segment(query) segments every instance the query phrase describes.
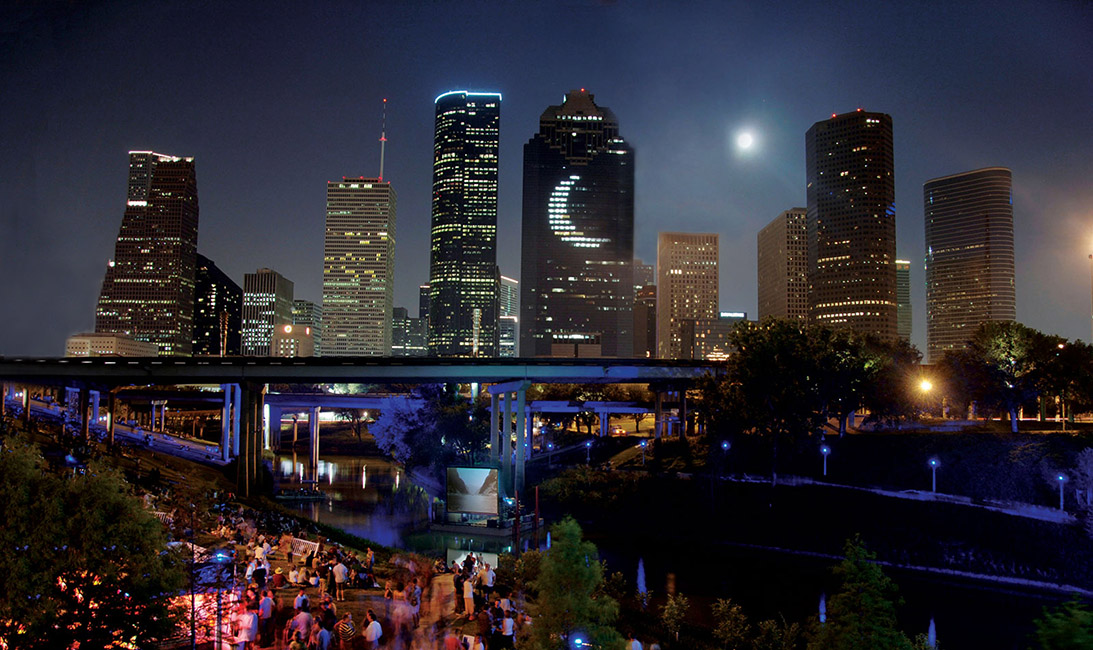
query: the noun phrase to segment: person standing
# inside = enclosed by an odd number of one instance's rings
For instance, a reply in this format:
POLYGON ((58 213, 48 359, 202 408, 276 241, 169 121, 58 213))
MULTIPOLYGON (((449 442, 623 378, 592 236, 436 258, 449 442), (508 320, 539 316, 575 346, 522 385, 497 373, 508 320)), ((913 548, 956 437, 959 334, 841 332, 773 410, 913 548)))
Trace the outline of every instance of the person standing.
POLYGON ((335 627, 335 634, 338 638, 341 650, 350 650, 352 643, 352 639, 356 636, 357 632, 353 621, 351 612, 346 612, 335 627))
POLYGON ((469 576, 465 576, 463 584, 463 595, 465 608, 468 616, 468 620, 472 620, 474 616, 475 610, 473 585, 473 581, 469 576))
POLYGON ((345 601, 345 588, 348 577, 348 568, 343 562, 339 560, 332 570, 336 588, 336 592, 335 596, 338 601, 345 601))
POLYGON ((380 640, 383 634, 381 625, 380 625, 373 610, 369 609, 366 614, 366 619, 368 623, 364 633, 364 638, 366 642, 366 647, 370 650, 374 650, 379 648, 380 640))
POLYGON ((273 631, 273 620, 274 601, 269 590, 263 590, 263 596, 259 603, 258 613, 259 621, 259 641, 261 646, 266 647, 273 645, 272 633, 273 631))

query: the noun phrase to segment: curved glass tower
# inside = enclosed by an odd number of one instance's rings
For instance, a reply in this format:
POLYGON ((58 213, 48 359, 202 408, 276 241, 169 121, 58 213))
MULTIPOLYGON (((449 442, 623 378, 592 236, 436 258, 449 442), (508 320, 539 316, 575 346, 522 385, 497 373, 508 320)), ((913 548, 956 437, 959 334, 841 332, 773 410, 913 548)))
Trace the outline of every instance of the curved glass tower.
POLYGON ((498 298, 500 278, 496 261, 496 247, 500 94, 452 91, 436 97, 429 303, 429 352, 431 356, 452 357, 494 357, 498 355, 498 298))
POLYGON ((1012 186, 1012 172, 1007 168, 991 167, 929 180, 924 185, 927 312, 927 362, 936 362, 946 350, 963 349, 980 324, 989 320, 1016 320, 1012 186))

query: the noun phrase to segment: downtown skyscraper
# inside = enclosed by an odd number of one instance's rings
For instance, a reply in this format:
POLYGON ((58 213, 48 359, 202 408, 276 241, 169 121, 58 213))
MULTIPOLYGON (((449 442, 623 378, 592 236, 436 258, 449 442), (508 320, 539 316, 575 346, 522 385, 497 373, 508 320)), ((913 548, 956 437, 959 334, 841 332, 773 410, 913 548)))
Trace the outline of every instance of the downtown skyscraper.
POLYGON ((209 259, 198 253, 196 268, 196 283, 192 355, 197 356, 235 356, 241 353, 243 290, 209 259))
POLYGON ((428 330, 430 355, 445 357, 496 357, 499 345, 498 314, 499 273, 496 260, 500 94, 451 90, 435 99, 435 123, 431 236, 429 322, 428 330))
POLYGON ((759 232, 757 239, 758 320, 762 320, 770 317, 795 319, 805 321, 808 317, 808 257, 807 208, 792 208, 781 213, 759 232))
POLYGON ((116 242, 114 256, 108 264, 96 309, 95 329, 97 333, 121 334, 157 345, 161 356, 189 356, 192 350, 199 210, 194 159, 143 151, 131 151, 129 155, 128 187, 126 208, 116 242))
POLYGON ((593 95, 582 89, 568 92, 562 104, 548 107, 540 116, 540 130, 524 146, 521 282, 521 357, 549 356, 573 349, 604 357, 630 357, 633 353, 633 316, 634 150, 620 137, 617 118, 610 109, 596 105, 593 95))
POLYGON ((1007 168, 991 167, 928 180, 924 185, 925 242, 926 248, 927 362, 937 362, 945 351, 964 349, 978 327, 989 320, 1016 320, 1013 211, 1012 202, 1012 172, 1007 168))
POLYGON ((891 115, 859 110, 813 124, 806 134, 807 220, 809 275, 809 315, 812 322, 833 327, 844 327, 889 341, 897 339, 896 243, 893 135, 891 115))
POLYGON ((380 178, 348 178, 327 182, 324 248, 322 314, 322 356, 389 356, 391 352, 391 333, 397 197, 391 183, 380 178))
POLYGON ((274 356, 273 338, 275 330, 278 326, 291 325, 293 321, 292 309, 294 296, 294 283, 272 269, 262 268, 253 273, 248 273, 244 275, 242 321, 242 354, 248 356, 274 356))
POLYGON ((719 239, 718 234, 663 232, 658 234, 656 331, 657 345, 657 358, 666 359, 690 358, 690 354, 684 355, 682 345, 685 323, 716 319, 719 312, 719 239))

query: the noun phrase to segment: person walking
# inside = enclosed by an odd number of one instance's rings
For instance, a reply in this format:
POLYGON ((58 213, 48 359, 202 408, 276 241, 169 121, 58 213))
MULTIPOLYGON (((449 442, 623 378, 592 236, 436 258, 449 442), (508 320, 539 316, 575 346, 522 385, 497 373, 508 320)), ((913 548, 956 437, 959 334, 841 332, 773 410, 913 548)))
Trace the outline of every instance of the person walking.
POLYGON ((463 595, 465 608, 468 616, 468 620, 473 620, 475 611, 474 594, 473 590, 474 586, 473 580, 468 576, 465 576, 463 584, 463 595))
POLYGON ((333 567, 332 571, 336 588, 335 598, 339 601, 345 601, 345 588, 349 572, 348 568, 340 559, 337 564, 333 567))

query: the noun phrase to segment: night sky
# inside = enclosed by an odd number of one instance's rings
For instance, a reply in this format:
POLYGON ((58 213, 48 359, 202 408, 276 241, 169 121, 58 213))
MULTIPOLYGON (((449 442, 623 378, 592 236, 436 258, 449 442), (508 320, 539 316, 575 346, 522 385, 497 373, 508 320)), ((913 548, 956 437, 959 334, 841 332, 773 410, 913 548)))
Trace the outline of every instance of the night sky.
POLYGON ((274 268, 295 282, 296 297, 320 302, 326 180, 378 173, 381 100, 388 97, 386 176, 398 191, 396 303, 416 315, 417 286, 427 280, 434 97, 452 88, 502 92, 498 259, 503 275, 519 275, 522 145, 537 131, 539 114, 573 88, 585 87, 618 115, 621 135, 636 149, 636 256, 654 263, 657 231, 717 232, 721 235, 721 309, 756 312, 756 234, 783 209, 805 205, 804 132, 816 121, 860 107, 894 116, 898 257, 913 261, 914 343, 925 350, 922 182, 932 178, 992 165, 1013 169, 1019 321, 1048 332, 1089 341, 1093 239, 1093 4, 1086 2, 659 3, 533 2, 151 2, 5 3, 0 12, 0 289, 6 313, 0 320, 0 354, 60 356, 67 335, 93 329, 97 296, 124 210, 129 149, 196 157, 201 212, 199 249, 238 282, 258 267, 274 268), (734 144, 744 128, 754 133, 757 145, 743 155, 734 144))

